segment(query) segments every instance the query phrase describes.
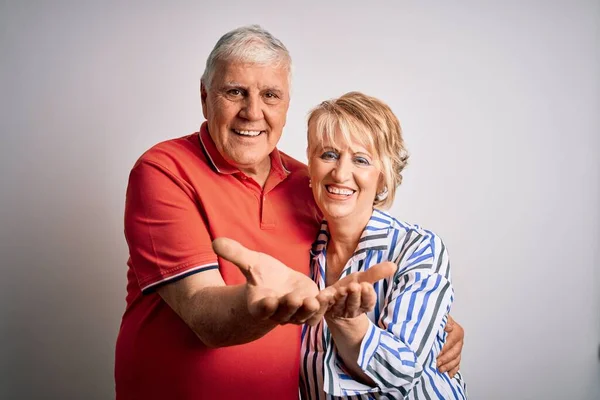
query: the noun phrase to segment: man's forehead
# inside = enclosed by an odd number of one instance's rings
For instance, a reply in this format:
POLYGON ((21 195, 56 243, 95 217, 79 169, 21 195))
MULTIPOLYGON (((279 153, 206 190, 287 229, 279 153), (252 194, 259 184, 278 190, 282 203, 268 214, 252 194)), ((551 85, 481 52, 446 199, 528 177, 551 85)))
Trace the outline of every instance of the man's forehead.
POLYGON ((284 86, 277 82, 262 81, 256 82, 251 82, 240 80, 231 80, 223 82, 223 86, 234 87, 246 87, 252 85, 252 86, 256 85, 260 89, 268 89, 285 90, 284 86))
POLYGON ((281 63, 267 64, 262 64, 238 62, 224 62, 219 69, 217 74, 224 84, 241 86, 253 83, 258 83, 261 85, 287 87, 288 85, 289 72, 287 67, 281 63))

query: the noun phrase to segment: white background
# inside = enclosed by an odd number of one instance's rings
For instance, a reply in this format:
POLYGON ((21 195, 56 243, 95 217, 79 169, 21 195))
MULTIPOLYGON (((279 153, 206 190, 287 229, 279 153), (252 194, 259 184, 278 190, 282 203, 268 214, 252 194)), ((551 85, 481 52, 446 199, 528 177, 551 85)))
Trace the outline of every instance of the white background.
POLYGON ((107 399, 113 397, 114 344, 124 306, 127 254, 122 222, 125 189, 129 170, 139 155, 156 142, 194 132, 202 122, 198 82, 210 49, 223 33, 240 25, 259 23, 280 38, 289 48, 295 63, 293 98, 281 149, 304 161, 306 112, 320 101, 357 89, 387 101, 401 120, 412 157, 392 213, 405 220, 418 223, 439 233, 450 247, 456 293, 453 315, 467 330, 462 368, 472 399, 600 399, 600 366, 597 355, 600 338, 600 103, 600 3, 596 1, 410 1, 370 2, 327 1, 296 2, 236 1, 172 3, 152 2, 39 2, 17 0, 0 2, 0 399, 107 399))

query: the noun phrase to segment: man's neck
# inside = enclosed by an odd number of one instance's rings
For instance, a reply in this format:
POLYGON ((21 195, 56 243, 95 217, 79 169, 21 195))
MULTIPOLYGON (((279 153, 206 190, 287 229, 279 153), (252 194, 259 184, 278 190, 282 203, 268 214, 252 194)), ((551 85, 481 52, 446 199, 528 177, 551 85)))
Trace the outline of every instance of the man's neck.
POLYGON ((265 162, 258 166, 254 166, 250 168, 238 167, 244 174, 251 178, 261 186, 261 188, 264 188, 271 169, 271 161, 269 156, 265 162))

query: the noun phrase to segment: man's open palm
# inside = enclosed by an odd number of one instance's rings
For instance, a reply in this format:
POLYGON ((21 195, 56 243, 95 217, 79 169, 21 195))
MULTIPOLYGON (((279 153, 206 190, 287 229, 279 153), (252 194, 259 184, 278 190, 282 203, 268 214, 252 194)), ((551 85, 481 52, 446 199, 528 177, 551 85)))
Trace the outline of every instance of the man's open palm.
POLYGON ((310 278, 303 274, 289 268, 278 260, 266 254, 250 250, 234 240, 226 238, 218 238, 213 241, 213 248, 217 255, 231 262, 239 268, 246 278, 247 282, 247 289, 248 309, 251 315, 263 319, 270 319, 280 324, 289 323, 302 323, 321 309, 320 304, 316 298, 319 292, 318 287, 310 278))

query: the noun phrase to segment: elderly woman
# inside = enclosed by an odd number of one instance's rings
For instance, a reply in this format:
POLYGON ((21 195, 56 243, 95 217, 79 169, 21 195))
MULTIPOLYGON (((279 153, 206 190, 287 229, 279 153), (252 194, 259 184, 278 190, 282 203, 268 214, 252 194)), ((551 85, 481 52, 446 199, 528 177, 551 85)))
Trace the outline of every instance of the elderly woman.
POLYGON ((319 289, 334 288, 340 279, 384 261, 391 261, 398 266, 395 274, 370 286, 371 293, 356 282, 330 291, 333 298, 325 315, 315 326, 305 325, 302 332, 301 375, 301 394, 303 399, 325 399, 334 396, 354 398, 466 399, 466 390, 460 371, 452 378, 436 369, 436 357, 444 344, 446 336, 444 329, 453 298, 449 260, 445 245, 439 237, 430 231, 398 220, 381 210, 392 204, 407 158, 399 121, 387 105, 376 99, 357 92, 351 92, 337 99, 323 102, 310 113, 308 125, 308 157, 312 191, 324 218, 320 232, 313 246, 311 266, 312 277, 319 289), (361 305, 374 292, 376 300, 374 308, 366 313, 361 305))
MULTIPOLYGON (((446 247, 437 235, 418 226, 399 221, 382 210, 392 204, 407 158, 399 121, 387 105, 376 99, 357 92, 351 92, 337 99, 323 102, 310 113, 308 127, 308 150, 310 185, 323 217, 321 228, 311 250, 311 279, 289 270, 284 264, 263 253, 253 252, 234 241, 224 238, 215 239, 213 246, 217 254, 237 265, 248 280, 248 305, 250 313, 259 318, 268 318, 277 323, 306 323, 302 330, 300 395, 304 399, 329 399, 333 397, 360 399, 466 399, 466 388, 461 374, 452 366, 450 372, 439 372, 437 362, 447 337, 445 329, 453 295, 446 247), (282 290, 272 278, 277 275, 286 277, 286 281, 293 290, 282 290)), ((461 357, 452 355, 452 364, 457 365, 461 357)))

